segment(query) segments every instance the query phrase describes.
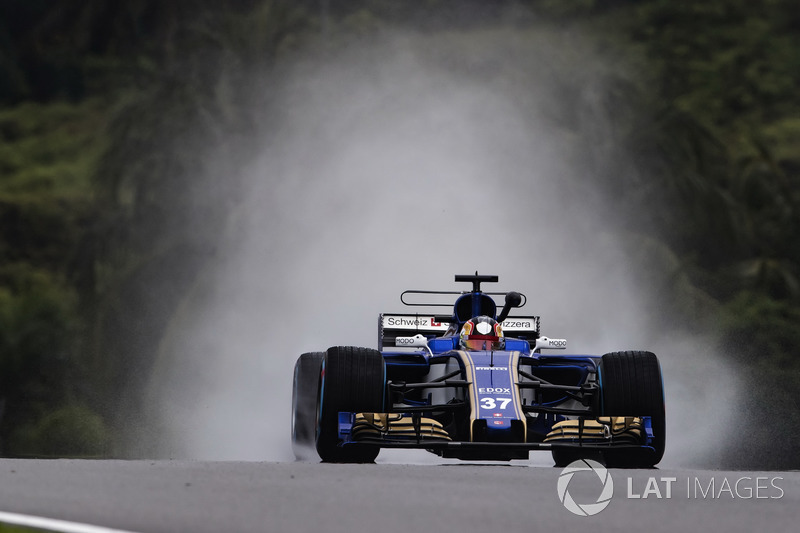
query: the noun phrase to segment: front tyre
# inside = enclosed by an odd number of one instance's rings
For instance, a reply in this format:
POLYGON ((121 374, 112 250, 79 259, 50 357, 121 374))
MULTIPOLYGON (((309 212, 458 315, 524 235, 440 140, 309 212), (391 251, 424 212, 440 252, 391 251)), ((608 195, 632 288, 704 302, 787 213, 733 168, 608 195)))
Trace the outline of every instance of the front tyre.
POLYGON ((321 384, 317 409, 317 423, 316 446, 319 455, 323 462, 348 463, 364 463, 373 462, 379 453, 379 448, 373 445, 359 444, 349 444, 342 446, 338 434, 338 412, 384 412, 385 386, 385 364, 381 353, 373 349, 350 347, 331 347, 326 353, 322 363, 321 384))
POLYGON ((611 451, 605 453, 608 466, 639 468, 653 467, 662 459, 665 448, 665 407, 662 376, 659 362, 655 354, 645 351, 627 351, 609 353, 602 356, 599 368, 599 378, 601 390, 601 416, 650 416, 653 429, 652 450, 647 449, 626 451, 618 453, 611 451))
POLYGON ((318 459, 315 447, 316 423, 316 405, 319 392, 320 374, 324 352, 311 352, 302 354, 297 360, 294 370, 292 405, 292 449, 297 460, 306 461, 318 459))

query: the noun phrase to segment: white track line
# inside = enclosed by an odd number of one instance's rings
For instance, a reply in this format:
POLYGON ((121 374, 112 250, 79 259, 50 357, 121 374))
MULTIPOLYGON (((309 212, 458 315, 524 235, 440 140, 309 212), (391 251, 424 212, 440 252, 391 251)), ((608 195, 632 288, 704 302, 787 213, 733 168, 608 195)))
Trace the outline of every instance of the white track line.
POLYGON ((0 522, 29 527, 55 531, 63 533, 135 533, 129 531, 75 522, 47 518, 29 515, 5 512, 0 511, 0 522))

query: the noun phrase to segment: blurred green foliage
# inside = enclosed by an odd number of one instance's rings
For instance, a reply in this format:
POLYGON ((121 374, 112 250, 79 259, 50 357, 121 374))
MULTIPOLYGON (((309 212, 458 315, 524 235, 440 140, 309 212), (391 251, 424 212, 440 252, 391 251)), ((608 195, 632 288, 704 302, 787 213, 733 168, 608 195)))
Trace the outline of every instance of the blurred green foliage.
MULTIPOLYGON (((142 394, 165 330, 225 227, 227 209, 241 201, 238 164, 254 154, 253 133, 264 126, 236 102, 270 103, 271 80, 302 51, 324 58, 338 48, 390 28, 409 28, 423 38, 439 37, 449 45, 429 52, 454 73, 509 81, 520 74, 480 60, 481 43, 514 38, 535 49, 543 40, 557 41, 552 106, 530 110, 560 125, 554 134, 568 144, 576 139, 606 152, 581 156, 610 213, 647 210, 628 242, 639 276, 662 296, 660 301, 683 327, 716 331, 725 350, 753 386, 747 416, 782 416, 798 432, 800 281, 800 95, 800 13, 794 0, 579 0, 427 0, 423 1, 365 0, 108 1, 7 0, 0 9, 0 163, 0 452, 18 455, 123 455, 131 420, 140 419, 142 394), (612 126, 609 131, 587 131, 581 117, 600 113, 612 126), (587 49, 611 61, 591 63, 592 72, 575 70, 587 49), (581 105, 559 106, 558 93, 581 105), (629 161, 624 169, 604 161, 629 161)), ((743 466, 754 459, 735 450, 774 446, 760 437, 747 437, 732 447, 727 460, 743 466)), ((770 466, 797 466, 798 444, 787 443, 770 466)), ((630 233, 622 216, 619 231, 630 233)))
POLYGON ((98 141, 98 133, 103 127, 102 105, 96 100, 87 100, 78 105, 59 101, 45 105, 27 102, 0 111, 0 171, 4 179, 0 183, 0 194, 2 198, 27 196, 35 200, 42 192, 68 200, 74 200, 81 196, 88 197, 91 193, 89 187, 93 170, 92 165, 104 145, 98 141))
POLYGON ((105 423, 99 414, 85 406, 69 404, 44 413, 41 417, 25 423, 9 438, 8 449, 10 454, 18 456, 41 457, 64 457, 97 458, 107 457, 110 452, 111 436, 105 423))
POLYGON ((2 452, 12 455, 30 453, 29 446, 20 443, 18 436, 24 425, 45 415, 90 387, 85 380, 86 362, 79 347, 84 327, 80 314, 81 285, 75 271, 81 261, 80 252, 94 210, 91 180, 93 165, 104 145, 96 135, 102 119, 97 102, 88 100, 80 104, 57 102, 46 104, 27 102, 0 111, 0 286, 0 416, 0 443, 2 452))

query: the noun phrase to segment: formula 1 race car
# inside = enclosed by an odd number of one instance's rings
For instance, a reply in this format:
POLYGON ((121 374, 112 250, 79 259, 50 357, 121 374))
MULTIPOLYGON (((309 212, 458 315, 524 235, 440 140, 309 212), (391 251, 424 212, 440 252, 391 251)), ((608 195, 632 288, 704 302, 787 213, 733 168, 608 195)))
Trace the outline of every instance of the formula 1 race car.
POLYGON ((612 467, 650 467, 661 461, 665 446, 665 413, 661 369, 656 355, 647 351, 626 351, 595 355, 542 355, 542 349, 566 349, 566 340, 541 336, 539 316, 509 316, 510 310, 524 306, 528 298, 517 292, 482 292, 481 283, 498 282, 498 276, 457 275, 454 281, 472 283, 472 291, 404 291, 400 301, 412 307, 452 306, 452 314, 440 315, 433 313, 380 314, 378 348, 332 347, 325 352, 303 353, 295 364, 292 409, 292 436, 294 453, 300 461, 321 458, 323 462, 361 463, 374 461, 381 448, 419 448, 444 457, 468 460, 500 460, 527 459, 531 450, 550 450, 557 466, 564 466, 577 459, 592 458, 612 467), (505 296, 500 314, 492 296, 505 296), (455 304, 437 302, 456 294, 455 304))

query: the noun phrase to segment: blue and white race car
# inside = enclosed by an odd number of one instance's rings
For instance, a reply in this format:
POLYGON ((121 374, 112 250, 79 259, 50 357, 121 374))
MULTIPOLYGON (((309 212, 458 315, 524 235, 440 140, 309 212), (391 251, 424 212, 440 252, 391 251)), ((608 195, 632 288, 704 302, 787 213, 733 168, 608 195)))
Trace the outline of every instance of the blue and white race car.
POLYGON ((382 448, 419 448, 444 457, 471 460, 527 459, 531 450, 549 450, 559 467, 581 458, 592 458, 612 467, 650 467, 661 461, 665 446, 665 409, 660 365, 656 355, 647 351, 626 351, 595 355, 543 355, 542 350, 565 350, 566 340, 541 336, 539 316, 510 316, 510 310, 524 306, 528 298, 517 292, 483 292, 480 284, 499 281, 497 275, 457 275, 454 281, 472 283, 472 291, 405 291, 400 298, 405 305, 425 307, 452 306, 452 314, 420 313, 380 314, 378 348, 331 347, 325 352, 302 353, 295 366, 292 409, 292 436, 294 453, 299 460, 321 459, 325 462, 373 462, 382 448), (504 307, 499 311, 493 296, 504 296, 504 307), (435 303, 445 296, 456 303, 435 303), (416 303, 421 298, 435 301, 416 303))

